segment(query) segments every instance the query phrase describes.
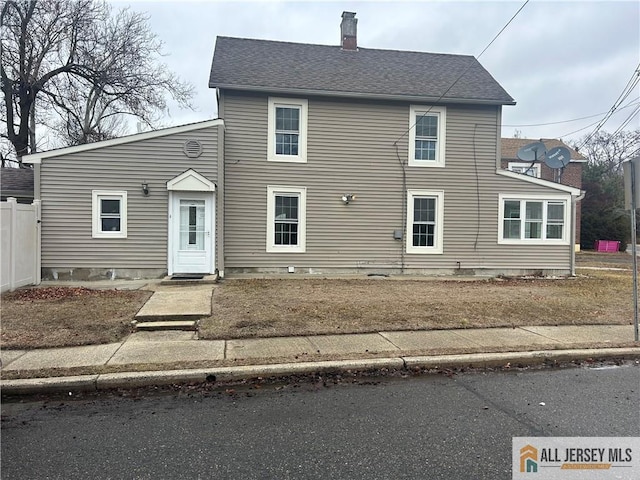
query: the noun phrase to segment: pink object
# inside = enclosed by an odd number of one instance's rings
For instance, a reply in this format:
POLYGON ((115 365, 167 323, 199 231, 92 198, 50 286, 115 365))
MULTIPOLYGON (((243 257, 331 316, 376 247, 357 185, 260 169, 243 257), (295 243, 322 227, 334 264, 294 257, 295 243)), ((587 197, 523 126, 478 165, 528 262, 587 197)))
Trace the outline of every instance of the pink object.
POLYGON ((599 252, 619 252, 620 241, 602 240, 597 240, 595 243, 595 250, 599 252))

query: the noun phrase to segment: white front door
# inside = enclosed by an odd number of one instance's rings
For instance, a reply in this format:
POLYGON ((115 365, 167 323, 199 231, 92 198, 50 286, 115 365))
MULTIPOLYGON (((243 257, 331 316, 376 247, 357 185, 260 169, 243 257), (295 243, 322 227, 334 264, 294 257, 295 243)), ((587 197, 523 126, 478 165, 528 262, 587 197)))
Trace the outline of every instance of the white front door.
POLYGON ((214 273, 213 261, 214 241, 213 194, 209 193, 187 192, 172 192, 170 223, 170 233, 171 237, 169 274, 180 273, 214 273))

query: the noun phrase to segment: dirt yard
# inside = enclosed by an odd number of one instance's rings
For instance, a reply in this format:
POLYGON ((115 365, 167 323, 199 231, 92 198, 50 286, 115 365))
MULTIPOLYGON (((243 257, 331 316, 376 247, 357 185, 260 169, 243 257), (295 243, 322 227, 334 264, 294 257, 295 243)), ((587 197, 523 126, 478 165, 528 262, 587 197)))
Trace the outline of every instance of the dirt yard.
MULTIPOLYGON (((528 325, 604 324, 627 324, 633 322, 631 256, 623 253, 617 254, 580 253, 577 257, 578 277, 571 279, 502 279, 469 281, 433 279, 338 279, 226 280, 215 287, 213 298, 213 316, 201 320, 200 337, 208 339, 364 332, 395 330, 485 327, 528 325), (617 270, 601 270, 605 266, 617 270)), ((122 339, 130 332, 130 322, 152 292, 140 291, 93 290, 85 288, 48 287, 23 289, 1 296, 0 312, 2 348, 36 348, 108 343, 122 339)))
POLYGON ((1 331, 1 347, 17 349, 83 345, 108 343, 120 340, 129 334, 131 322, 134 316, 151 294, 147 291, 96 290, 76 287, 48 287, 23 289, 2 295, 0 309, 1 331))
POLYGON ((212 316, 201 321, 200 335, 203 339, 367 332, 387 330, 435 329, 535 325, 608 324, 626 324, 632 322, 632 279, 630 271, 585 270, 574 279, 502 279, 465 281, 425 279, 417 280, 389 279, 328 280, 320 279, 250 280, 226 280, 214 290, 212 316))

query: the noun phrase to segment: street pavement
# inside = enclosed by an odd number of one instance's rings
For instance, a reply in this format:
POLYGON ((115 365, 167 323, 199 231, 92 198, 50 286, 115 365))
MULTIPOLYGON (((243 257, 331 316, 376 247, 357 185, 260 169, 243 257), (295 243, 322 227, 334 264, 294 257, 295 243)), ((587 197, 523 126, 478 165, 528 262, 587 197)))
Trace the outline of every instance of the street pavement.
MULTIPOLYGON (((350 480, 403 479, 476 479, 511 479, 512 437, 637 436, 640 429, 638 406, 640 399, 640 365, 632 361, 618 366, 608 363, 587 367, 458 373, 449 375, 381 376, 321 375, 304 381, 273 384, 266 382, 218 388, 209 385, 72 395, 62 394, 49 397, 10 399, 3 404, 1 475, 8 479, 227 479, 346 479, 350 480)), ((639 478, 636 470, 620 469, 617 478, 630 480, 639 478)))

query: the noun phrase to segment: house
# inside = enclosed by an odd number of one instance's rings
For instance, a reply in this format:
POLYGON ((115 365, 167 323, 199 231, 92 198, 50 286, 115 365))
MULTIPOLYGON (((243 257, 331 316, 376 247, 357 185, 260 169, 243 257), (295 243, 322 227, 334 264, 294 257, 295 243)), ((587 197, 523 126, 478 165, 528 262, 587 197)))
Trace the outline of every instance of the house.
POLYGON ((34 198, 34 173, 32 168, 3 168, 0 169, 0 191, 1 201, 5 201, 10 197, 16 198, 17 202, 31 204, 34 198))
POLYGON ((571 273, 573 266, 572 228, 578 188, 501 169, 501 106, 516 103, 473 56, 367 49, 357 44, 357 20, 354 13, 344 12, 341 25, 341 45, 329 46, 223 37, 217 38, 209 82, 217 95, 219 119, 75 147, 30 155, 23 160, 36 165, 36 197, 42 199, 42 269, 44 278, 148 277, 182 273, 321 274, 327 273, 398 274, 476 274, 571 273))
MULTIPOLYGON (((582 185, 582 175, 583 165, 587 162, 587 158, 571 147, 558 139, 535 139, 513 138, 501 138, 501 167, 507 170, 559 183, 581 189, 582 185), (570 151, 571 155, 570 163, 562 169, 552 169, 541 160, 533 162, 523 162, 517 155, 519 149, 532 142, 543 142, 548 150, 557 147, 565 147, 570 151)), ((580 231, 581 205, 579 202, 576 207, 575 251, 580 251, 580 231)))

